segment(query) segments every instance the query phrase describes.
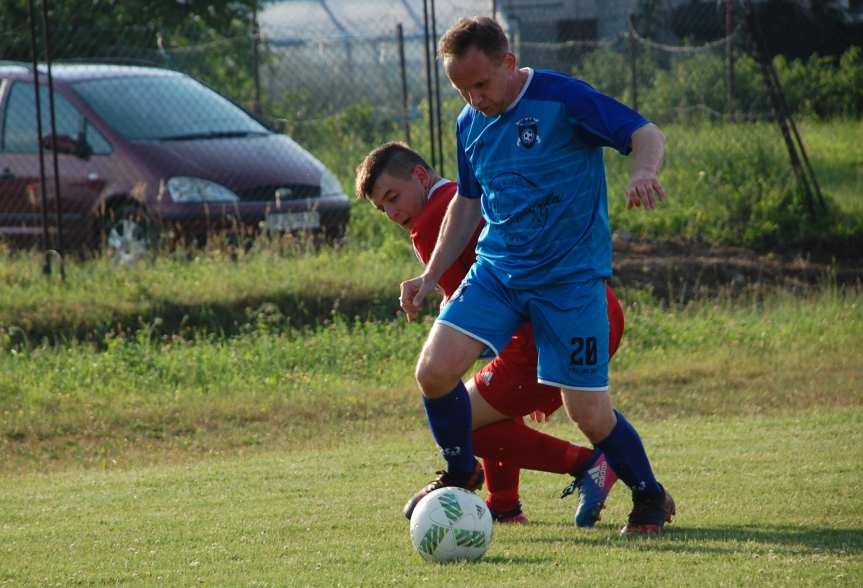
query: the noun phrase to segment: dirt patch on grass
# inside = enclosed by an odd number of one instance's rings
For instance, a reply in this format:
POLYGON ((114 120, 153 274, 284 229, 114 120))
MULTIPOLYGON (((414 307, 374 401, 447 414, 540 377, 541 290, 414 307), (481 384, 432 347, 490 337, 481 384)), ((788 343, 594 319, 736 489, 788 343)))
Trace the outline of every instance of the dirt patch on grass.
POLYGON ((616 235, 614 239, 614 284, 619 287, 650 289, 655 296, 663 300, 682 302, 724 293, 737 294, 752 291, 783 289, 794 291, 803 291, 826 284, 855 285, 863 284, 863 251, 850 251, 845 249, 823 250, 807 253, 798 252, 761 254, 745 248, 709 246, 697 243, 642 241, 616 235))

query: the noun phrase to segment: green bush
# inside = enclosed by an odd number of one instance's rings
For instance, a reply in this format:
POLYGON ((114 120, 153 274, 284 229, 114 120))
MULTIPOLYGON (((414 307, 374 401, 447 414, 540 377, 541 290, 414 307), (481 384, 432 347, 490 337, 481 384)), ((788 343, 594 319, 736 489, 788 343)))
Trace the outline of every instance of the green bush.
MULTIPOLYGON (((723 117, 729 113, 726 58, 722 53, 698 52, 682 57, 660 59, 653 50, 640 52, 637 64, 639 109, 653 119, 662 122, 682 122, 723 117)), ((863 51, 857 46, 849 48, 839 59, 814 55, 805 60, 789 60, 779 55, 774 60, 774 66, 783 88, 786 100, 793 114, 822 119, 837 117, 859 118, 863 113, 863 51)), ((573 70, 573 74, 589 82, 600 90, 632 105, 631 72, 627 54, 603 50, 588 54, 573 70)), ((747 120, 768 118, 771 108, 758 63, 749 55, 741 53, 735 63, 735 110, 739 118, 747 120)))
POLYGON ((620 156, 607 155, 610 214, 614 230, 621 229, 642 237, 694 240, 711 243, 740 245, 761 249, 781 248, 817 241, 832 241, 863 236, 860 216, 844 214, 827 193, 827 210, 817 209, 813 216, 788 163, 788 157, 779 134, 773 125, 765 123, 731 125, 708 123, 692 125, 674 125, 663 127, 668 138, 666 164, 661 179, 670 200, 660 210, 649 213, 626 210, 622 195, 628 181, 630 161, 620 156))

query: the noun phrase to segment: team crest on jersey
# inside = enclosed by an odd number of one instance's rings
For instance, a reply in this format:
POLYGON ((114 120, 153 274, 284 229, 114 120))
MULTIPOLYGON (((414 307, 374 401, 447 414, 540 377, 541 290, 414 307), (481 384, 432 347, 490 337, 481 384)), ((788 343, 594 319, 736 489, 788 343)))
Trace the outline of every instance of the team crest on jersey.
POLYGON ((518 134, 518 146, 530 149, 536 144, 541 142, 538 132, 538 119, 529 116, 523 118, 516 123, 518 134))

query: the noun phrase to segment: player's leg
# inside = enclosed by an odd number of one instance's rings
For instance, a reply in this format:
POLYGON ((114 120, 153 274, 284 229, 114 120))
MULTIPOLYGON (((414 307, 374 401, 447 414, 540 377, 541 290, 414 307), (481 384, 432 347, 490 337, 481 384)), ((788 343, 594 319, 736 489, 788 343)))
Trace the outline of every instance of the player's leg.
POLYGON ((508 444, 512 423, 510 417, 494 408, 477 392, 474 380, 469 380, 466 384, 471 403, 472 425, 473 433, 472 438, 475 454, 482 459, 488 493, 486 497, 486 502, 495 520, 501 523, 526 523, 527 519, 522 510, 519 493, 519 482, 520 466, 503 462, 498 450, 502 444, 508 444))
POLYGON ((475 458, 472 443, 470 400, 466 389, 460 378, 475 360, 484 347, 482 343, 447 325, 436 321, 430 332, 417 364, 416 377, 422 392, 422 398, 431 432, 447 464, 446 470, 439 471, 437 477, 412 496, 403 509, 405 516, 410 519, 415 507, 424 496, 435 489, 446 486, 459 486, 472 490, 478 489, 483 485, 484 476, 482 468, 475 458))
MULTIPOLYGON (((474 449, 477 455, 485 458, 489 494, 486 501, 496 518, 504 511, 519 513, 521 509, 516 477, 511 477, 512 486, 507 487, 500 483, 494 487, 490 480, 495 473, 494 468, 518 467, 561 474, 577 475, 587 469, 594 457, 593 450, 575 445, 532 428, 525 425, 521 417, 535 411, 551 414, 561 406, 560 390, 536 383, 536 353, 532 334, 529 329, 520 329, 515 337, 495 359, 485 366, 466 384, 470 395, 475 430, 473 438, 474 449)), ((583 526, 591 526, 598 517, 594 517, 588 525, 577 515, 576 522, 583 526)), ((609 489, 614 480, 609 476, 609 489)))
POLYGON ((597 448, 603 452, 612 468, 633 492, 633 510, 623 533, 658 532, 674 512, 673 502, 655 478, 639 435, 620 413, 614 411, 608 387, 608 357, 609 329, 605 288, 600 280, 588 283, 547 288, 533 300, 531 317, 536 333, 539 356, 539 380, 545 384, 561 386, 566 412, 597 448))
POLYGON ((563 402, 568 415, 591 440, 598 449, 602 450, 611 466, 632 491, 633 507, 627 525, 620 531, 625 534, 660 533, 665 522, 670 522, 676 508, 673 500, 655 477, 639 434, 620 412, 613 409, 610 395, 607 391, 602 392, 562 389, 563 402))
POLYGON ((416 375, 421 391, 430 427, 447 465, 447 470, 438 472, 439 476, 415 494, 404 507, 404 514, 409 518, 419 500, 435 489, 446 486, 458 486, 475 490, 483 484, 483 470, 475 458, 471 440, 471 408, 468 393, 460 378, 486 346, 497 352, 504 347, 515 329, 522 320, 507 306, 505 298, 494 293, 495 283, 487 284, 474 266, 460 288, 459 295, 445 307, 432 329, 424 346, 417 364, 416 375))
MULTIPOLYGON (((518 481, 519 467, 506 460, 514 460, 521 467, 537 470, 571 474, 574 480, 563 490, 562 499, 578 491, 579 499, 574 521, 578 527, 593 527, 599 520, 607 498, 618 478, 601 452, 587 450, 523 426, 516 428, 507 420, 537 411, 550 415, 560 408, 562 401, 559 388, 539 384, 536 380, 537 355, 532 327, 528 324, 521 327, 498 357, 482 368, 467 385, 470 396, 474 431, 473 442, 476 455, 483 457, 494 455, 496 459, 483 459, 488 491, 486 500, 496 520, 527 520, 521 509, 518 481), (526 452, 531 459, 526 461, 518 457, 526 452)), ((609 359, 614 355, 619 346, 624 331, 624 314, 620 303, 611 287, 606 284, 607 309, 609 322, 609 359)))
MULTIPOLYGON (((560 497, 564 498, 577 491, 579 496, 578 506, 576 510, 575 521, 578 527, 592 527, 598 522, 608 496, 618 478, 617 474, 608 463, 604 454, 597 450, 596 459, 579 473, 575 475, 571 484, 562 493, 560 497)), ((605 287, 609 328, 609 361, 613 358, 620 344, 624 329, 624 316, 622 307, 612 288, 606 282, 605 287)), ((559 393, 557 398, 563 402, 559 393)))
MULTIPOLYGON (((527 522, 527 518, 522 511, 519 496, 519 482, 520 468, 494 459, 483 458, 482 463, 485 474, 485 480, 488 493, 485 500, 496 522, 507 524, 518 524, 527 522)), ((476 436, 474 442, 478 457, 480 453, 476 446, 476 436)))
POLYGON ((552 412, 560 403, 559 389, 536 384, 534 369, 512 370, 505 360, 507 356, 501 355, 487 365, 466 384, 475 415, 486 415, 486 421, 474 418, 474 437, 477 454, 487 458, 500 460, 525 469, 563 474, 571 474, 583 468, 592 458, 593 450, 578 446, 525 425, 521 417, 536 410, 552 412))

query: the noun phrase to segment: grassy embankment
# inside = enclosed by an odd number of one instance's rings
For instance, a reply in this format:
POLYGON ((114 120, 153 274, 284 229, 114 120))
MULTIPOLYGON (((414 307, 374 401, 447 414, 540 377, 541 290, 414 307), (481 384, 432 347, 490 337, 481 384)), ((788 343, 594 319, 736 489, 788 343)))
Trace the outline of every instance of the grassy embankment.
MULTIPOLYGON (((342 441, 344 435, 365 431, 410 430, 424 427, 411 369, 429 322, 380 321, 350 322, 339 319, 321 328, 291 327, 287 319, 276 313, 259 317, 230 338, 205 333, 189 338, 152 336, 145 328, 132 337, 108 336, 100 347, 85 343, 14 350, 0 355, 2 411, 0 417, 2 465, 11 469, 75 464, 100 467, 161 458, 166 451, 179 457, 265 446, 294 447, 342 441)), ((762 301, 734 299, 701 301, 685 306, 664 306, 635 292, 626 292, 627 332, 612 371, 616 398, 622 408, 642 418, 668 418, 692 415, 786 414, 830 407, 863 405, 860 352, 863 347, 863 296, 860 289, 826 289, 808 296, 773 295, 762 301)))

